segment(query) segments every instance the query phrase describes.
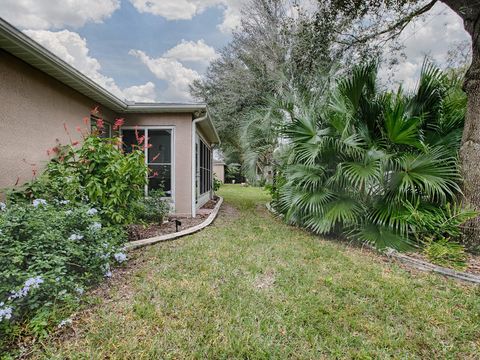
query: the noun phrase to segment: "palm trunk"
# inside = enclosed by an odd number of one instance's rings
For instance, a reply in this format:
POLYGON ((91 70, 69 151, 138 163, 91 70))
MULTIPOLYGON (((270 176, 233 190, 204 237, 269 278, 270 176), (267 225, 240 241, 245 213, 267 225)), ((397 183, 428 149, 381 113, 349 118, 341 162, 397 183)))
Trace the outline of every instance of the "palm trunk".
MULTIPOLYGON (((470 206, 477 210, 480 210, 480 76, 480 58, 477 54, 472 62, 472 65, 467 74, 464 87, 468 98, 467 113, 460 151, 461 170, 464 182, 463 188, 464 196, 464 205, 470 206)), ((480 216, 468 222, 465 226, 464 233, 464 239, 467 245, 474 247, 480 246, 480 216)))
MULTIPOLYGON (((464 192, 464 204, 480 211, 480 44, 479 40, 480 32, 480 3, 476 0, 442 0, 463 19, 465 29, 470 35, 472 39, 472 63, 465 77, 464 88, 468 98, 467 110, 464 129, 460 151, 461 170, 464 182, 463 190, 464 192)), ((480 216, 466 224, 464 231, 464 239, 466 244, 476 248, 480 247, 480 216)))

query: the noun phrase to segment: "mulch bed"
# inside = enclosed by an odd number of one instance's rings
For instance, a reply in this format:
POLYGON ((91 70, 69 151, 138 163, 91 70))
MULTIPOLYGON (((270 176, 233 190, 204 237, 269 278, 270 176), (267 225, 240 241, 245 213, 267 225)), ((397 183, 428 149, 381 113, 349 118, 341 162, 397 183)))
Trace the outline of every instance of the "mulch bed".
POLYGON ((182 231, 200 224, 206 220, 210 214, 209 210, 214 209, 220 198, 216 197, 213 199, 206 203, 200 210, 195 218, 171 216, 168 218, 168 222, 161 224, 135 224, 127 226, 128 241, 136 241, 174 233, 176 232, 176 220, 180 220, 181 224, 178 228, 178 231, 182 231))

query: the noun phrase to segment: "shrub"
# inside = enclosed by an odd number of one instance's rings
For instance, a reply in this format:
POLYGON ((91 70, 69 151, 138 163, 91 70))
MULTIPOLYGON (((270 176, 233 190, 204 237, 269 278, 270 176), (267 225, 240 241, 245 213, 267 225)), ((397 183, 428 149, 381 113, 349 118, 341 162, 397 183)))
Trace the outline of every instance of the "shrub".
POLYGON ((30 201, 35 198, 42 198, 51 202, 55 199, 66 199, 73 202, 89 202, 99 208, 102 216, 107 222, 120 224, 127 223, 132 220, 130 205, 144 196, 144 188, 147 182, 147 174, 148 170, 144 158, 144 152, 139 145, 131 153, 125 154, 121 150, 119 139, 113 139, 100 138, 94 134, 85 136, 83 144, 78 148, 75 143, 68 145, 56 147, 51 151, 57 155, 48 164, 43 174, 35 180, 9 195, 10 199, 15 202, 21 200, 30 201))
MULTIPOLYGON (((98 211, 90 206, 63 201, 52 202, 41 199, 35 199, 31 204, 15 204, 7 206, 0 213, 0 266, 0 315, 0 339, 6 340, 5 334, 13 335, 16 324, 21 324, 23 320, 41 317, 50 312, 56 303, 76 302, 88 286, 103 278, 111 275, 110 268, 113 261, 121 262, 127 259, 121 248, 125 240, 124 232, 120 226, 103 226, 98 211)), ((40 322, 31 321, 37 332, 47 325, 40 322)))
POLYGON ((165 218, 169 213, 170 209, 169 201, 164 199, 165 195, 164 190, 150 190, 148 196, 143 199, 136 202, 134 206, 135 217, 139 220, 149 222, 153 222, 162 223, 165 218))
POLYGON ((400 250, 420 245, 425 235, 456 236, 460 225, 475 213, 456 211, 458 216, 450 216, 449 209, 459 208, 459 199, 461 178, 458 163, 458 153, 466 106, 466 98, 459 81, 451 79, 434 67, 426 64, 423 68, 416 92, 412 94, 403 92, 401 88, 396 93, 380 91, 377 85, 377 66, 373 63, 355 68, 351 75, 338 81, 333 89, 312 98, 312 94, 295 94, 296 104, 289 112, 291 121, 284 126, 283 134, 288 140, 288 155, 284 157, 283 172, 286 182, 280 187, 277 207, 284 214, 287 221, 321 234, 331 234, 373 244, 379 248, 392 247, 400 250))
POLYGON ((215 192, 219 190, 222 185, 222 183, 215 175, 214 178, 213 188, 215 192))
POLYGON ((447 238, 442 238, 436 241, 430 240, 427 241, 425 246, 423 252, 428 259, 433 263, 442 266, 450 267, 459 270, 463 270, 467 267, 466 263, 467 257, 465 252, 465 248, 461 244, 451 241, 447 238))

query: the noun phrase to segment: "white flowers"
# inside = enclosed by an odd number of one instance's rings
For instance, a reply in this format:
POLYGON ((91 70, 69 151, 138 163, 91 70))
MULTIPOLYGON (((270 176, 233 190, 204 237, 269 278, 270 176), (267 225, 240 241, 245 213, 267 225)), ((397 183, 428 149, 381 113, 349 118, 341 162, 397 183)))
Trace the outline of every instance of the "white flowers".
POLYGON ((67 205, 71 202, 68 200, 63 200, 58 202, 60 203, 58 204, 63 205, 67 205))
POLYGON ((98 210, 94 208, 92 208, 87 211, 87 215, 88 215, 92 216, 97 214, 98 212, 98 210))
POLYGON ((6 208, 6 204, 2 202, 0 202, 0 211, 4 211, 6 208))
POLYGON ((102 266, 104 272, 104 276, 107 278, 109 278, 113 275, 112 274, 110 267, 110 264, 107 263, 102 266))
POLYGON ((45 206, 47 205, 47 201, 43 199, 34 199, 32 203, 35 208, 38 208, 40 205, 45 206))
POLYGON ((9 298, 9 300, 25 297, 31 289, 34 289, 39 287, 44 281, 40 276, 35 277, 27 279, 24 284, 23 288, 16 292, 12 290, 12 294, 9 298))
POLYGON ((5 305, 3 302, 0 302, 0 321, 7 320, 9 320, 12 316, 12 311, 13 311, 12 307, 6 306, 5 305))
POLYGON ((73 233, 75 234, 72 234, 69 238, 69 240, 74 241, 81 240, 85 237, 83 235, 77 234, 73 233))
POLYGON ((80 287, 77 287, 75 290, 76 293, 80 296, 82 296, 84 293, 84 289, 80 287))
POLYGON ((70 215, 74 212, 71 210, 66 210, 65 213, 66 215, 70 215))
POLYGON ((68 319, 63 320, 58 324, 58 328, 63 328, 63 327, 72 325, 73 322, 72 319, 68 318, 68 319))
POLYGON ((127 260, 127 255, 123 253, 118 253, 114 254, 114 256, 115 260, 119 263, 121 263, 127 260))
POLYGON ((96 231, 101 229, 102 228, 102 224, 98 222, 95 222, 89 226, 89 229, 93 231, 96 231))

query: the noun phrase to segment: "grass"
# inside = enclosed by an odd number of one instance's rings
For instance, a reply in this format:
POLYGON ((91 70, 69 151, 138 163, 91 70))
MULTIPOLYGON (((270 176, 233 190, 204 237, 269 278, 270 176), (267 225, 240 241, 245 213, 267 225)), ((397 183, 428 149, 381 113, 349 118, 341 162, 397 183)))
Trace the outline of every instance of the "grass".
POLYGON ((114 281, 107 293, 97 297, 98 304, 83 312, 74 323, 75 334, 51 339, 35 349, 33 358, 64 359, 176 359, 199 358, 232 359, 236 358, 263 359, 277 358, 316 359, 459 358, 477 358, 480 350, 480 291, 478 287, 462 285, 433 275, 410 273, 367 251, 324 240, 286 225, 275 219, 263 208, 269 197, 259 189, 228 185, 219 191, 226 201, 225 208, 213 226, 193 236, 147 248, 135 254, 131 271, 114 281))

